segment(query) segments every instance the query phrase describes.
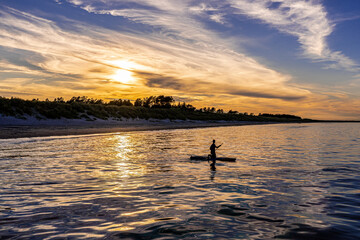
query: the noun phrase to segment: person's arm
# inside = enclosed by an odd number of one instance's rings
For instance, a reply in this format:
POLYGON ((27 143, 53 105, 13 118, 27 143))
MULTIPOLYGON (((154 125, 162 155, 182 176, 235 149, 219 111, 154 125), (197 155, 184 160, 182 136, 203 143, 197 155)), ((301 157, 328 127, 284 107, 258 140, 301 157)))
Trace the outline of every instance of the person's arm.
POLYGON ((218 148, 222 146, 222 144, 218 146, 216 147, 218 148))

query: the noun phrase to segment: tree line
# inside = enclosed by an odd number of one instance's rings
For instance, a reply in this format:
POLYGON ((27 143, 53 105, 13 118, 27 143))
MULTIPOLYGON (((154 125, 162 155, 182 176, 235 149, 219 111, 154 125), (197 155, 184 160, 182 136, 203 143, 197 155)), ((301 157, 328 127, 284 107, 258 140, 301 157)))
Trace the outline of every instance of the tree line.
POLYGON ((84 96, 75 96, 66 101, 63 97, 56 98, 52 101, 48 99, 44 101, 37 99, 29 100, 25 100, 18 98, 10 98, 0 97, 0 114, 11 116, 23 117, 25 115, 35 115, 39 117, 44 116, 47 118, 91 118, 91 116, 104 119, 111 117, 115 117, 147 118, 158 118, 208 120, 236 120, 259 121, 274 121, 303 120, 298 116, 287 114, 273 114, 265 113, 256 115, 252 113, 248 114, 247 112, 242 113, 232 110, 226 112, 222 109, 217 109, 214 107, 204 107, 197 109, 192 105, 185 102, 176 102, 172 96, 158 95, 160 96, 151 96, 142 98, 138 98, 134 101, 127 99, 113 99, 109 101, 105 101, 101 99, 91 98, 84 96))
MULTIPOLYGON (((177 108, 184 109, 192 111, 196 111, 197 109, 192 105, 185 102, 176 102, 174 98, 171 96, 158 95, 160 96, 151 96, 142 98, 138 98, 133 102, 128 99, 114 99, 107 102, 102 99, 90 98, 86 96, 75 96, 66 101, 63 97, 55 98, 52 102, 63 103, 70 104, 74 103, 93 104, 107 105, 124 106, 129 106, 151 108, 177 108)), ((216 109, 213 107, 204 107, 197 110, 203 112, 220 113, 224 113, 223 109, 216 109)), ((31 101, 41 101, 38 99, 34 99, 31 101)), ((44 101, 51 102, 48 98, 44 101)))

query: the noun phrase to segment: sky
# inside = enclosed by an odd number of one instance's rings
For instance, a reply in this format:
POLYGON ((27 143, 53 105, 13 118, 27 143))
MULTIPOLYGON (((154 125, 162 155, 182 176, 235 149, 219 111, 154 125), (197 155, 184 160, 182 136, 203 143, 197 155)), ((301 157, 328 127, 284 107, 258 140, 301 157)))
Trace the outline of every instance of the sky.
POLYGON ((0 0, 0 96, 43 99, 60 97, 85 96, 107 100, 122 98, 132 100, 153 95, 171 95, 178 101, 184 101, 199 108, 207 106, 250 113, 282 113, 298 115, 305 118, 337 120, 360 120, 360 19, 360 1, 352 0, 146 0, 0 0))

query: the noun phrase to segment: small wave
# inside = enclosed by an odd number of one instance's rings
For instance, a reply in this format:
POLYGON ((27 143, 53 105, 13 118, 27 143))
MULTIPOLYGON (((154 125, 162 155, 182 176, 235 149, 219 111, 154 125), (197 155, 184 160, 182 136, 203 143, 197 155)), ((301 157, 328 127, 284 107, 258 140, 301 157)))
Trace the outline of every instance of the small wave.
POLYGON ((230 209, 221 209, 218 211, 216 212, 223 215, 234 216, 239 216, 247 214, 243 212, 238 212, 234 210, 230 209))
POLYGON ((327 172, 352 172, 357 171, 359 170, 351 168, 343 167, 330 167, 328 168, 323 168, 322 171, 327 172))
POLYGON ((247 216, 248 219, 252 219, 261 221, 272 222, 281 223, 279 222, 284 222, 284 220, 280 219, 273 219, 269 217, 257 215, 249 214, 251 215, 247 216))
POLYGON ((318 228, 305 224, 293 224, 289 230, 284 234, 275 236, 275 238, 284 239, 288 239, 301 240, 305 239, 314 240, 336 240, 340 239, 345 240, 355 239, 359 239, 359 233, 353 231, 347 227, 342 225, 333 226, 324 228, 318 228))
POLYGON ((33 186, 40 185, 52 185, 61 184, 64 182, 53 182, 49 181, 51 182, 39 182, 35 183, 37 182, 33 183, 19 183, 18 186, 31 186, 35 185, 33 186))

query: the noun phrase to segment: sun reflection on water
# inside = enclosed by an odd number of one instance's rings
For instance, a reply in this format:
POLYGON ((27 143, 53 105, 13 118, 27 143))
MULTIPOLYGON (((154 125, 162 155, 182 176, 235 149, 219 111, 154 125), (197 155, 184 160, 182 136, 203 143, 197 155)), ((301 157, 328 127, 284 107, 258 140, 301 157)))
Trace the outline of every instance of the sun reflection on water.
POLYGON ((113 147, 115 155, 114 163, 115 161, 115 166, 118 176, 122 178, 139 177, 143 176, 146 172, 146 164, 143 164, 140 162, 139 155, 135 154, 136 150, 135 151, 136 142, 134 142, 135 139, 128 135, 115 135, 113 138, 113 147))

